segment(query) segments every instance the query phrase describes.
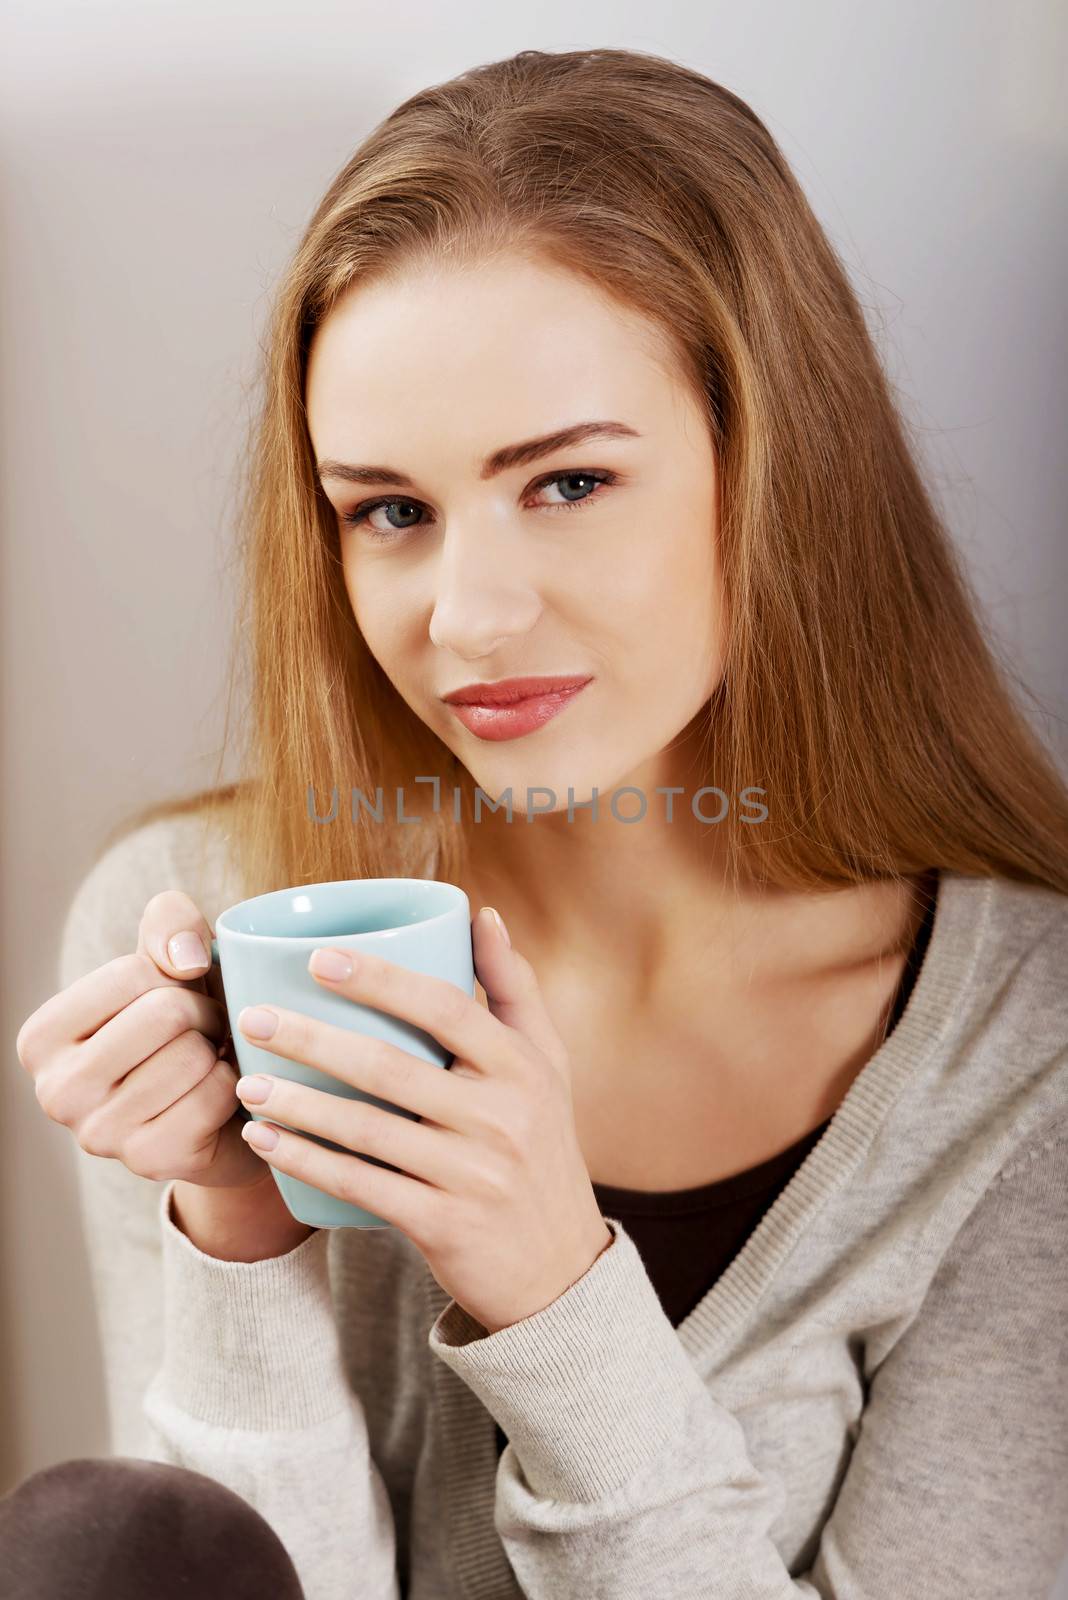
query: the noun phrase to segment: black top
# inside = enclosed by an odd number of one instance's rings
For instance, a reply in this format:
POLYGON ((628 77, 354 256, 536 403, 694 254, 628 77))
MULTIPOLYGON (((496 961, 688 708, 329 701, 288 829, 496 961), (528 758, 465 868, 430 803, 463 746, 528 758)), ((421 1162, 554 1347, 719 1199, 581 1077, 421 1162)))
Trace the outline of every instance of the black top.
MULTIPOLYGON (((831 1123, 829 1118, 786 1149, 754 1167, 698 1187, 660 1192, 624 1189, 595 1183, 593 1187, 602 1214, 621 1220, 637 1248, 664 1309, 674 1327, 678 1327, 717 1280, 831 1123)), ((887 1026, 884 1041, 901 1019, 925 955, 934 919, 937 896, 937 875, 922 923, 908 957, 887 1026)), ((498 1456, 508 1441, 498 1425, 496 1431, 498 1456)))

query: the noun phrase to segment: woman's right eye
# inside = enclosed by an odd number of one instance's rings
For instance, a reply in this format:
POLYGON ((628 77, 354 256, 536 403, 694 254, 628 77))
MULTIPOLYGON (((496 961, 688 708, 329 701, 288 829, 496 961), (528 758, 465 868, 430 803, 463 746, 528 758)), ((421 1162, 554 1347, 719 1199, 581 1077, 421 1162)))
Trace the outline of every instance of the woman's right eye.
POLYGON ((367 520, 372 512, 381 509, 387 510, 397 507, 416 511, 420 509, 414 502, 395 497, 367 503, 341 514, 341 521, 349 527, 363 526, 373 539, 387 541, 406 531, 406 527, 397 527, 389 523, 384 529, 374 525, 367 520))

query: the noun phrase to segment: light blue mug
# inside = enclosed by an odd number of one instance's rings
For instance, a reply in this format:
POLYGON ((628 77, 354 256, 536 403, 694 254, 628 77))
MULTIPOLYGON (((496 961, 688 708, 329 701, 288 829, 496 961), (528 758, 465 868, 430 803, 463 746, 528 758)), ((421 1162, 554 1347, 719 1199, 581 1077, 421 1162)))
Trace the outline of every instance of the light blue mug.
MULTIPOLYGON (((412 971, 443 978, 473 997, 475 982, 468 896, 454 884, 411 878, 373 878, 294 886, 257 896, 229 907, 217 917, 211 955, 219 964, 235 1051, 242 1075, 258 1073, 282 1077, 345 1097, 365 1101, 417 1121, 419 1115, 358 1089, 323 1071, 273 1053, 245 1038, 236 1021, 244 1007, 271 1003, 389 1043, 445 1069, 454 1058, 436 1039, 402 1019, 345 998, 321 986, 306 968, 311 951, 323 945, 373 953, 412 971)), ((316 1227, 387 1227, 388 1222, 354 1203, 346 1202, 272 1167, 273 1175, 289 1211, 296 1219, 316 1227)), ((346 1148, 298 1128, 300 1135, 335 1151, 346 1148)), ((389 1164, 357 1150, 362 1160, 397 1171, 389 1164)), ((248 1109, 254 1120, 281 1120, 248 1109)))

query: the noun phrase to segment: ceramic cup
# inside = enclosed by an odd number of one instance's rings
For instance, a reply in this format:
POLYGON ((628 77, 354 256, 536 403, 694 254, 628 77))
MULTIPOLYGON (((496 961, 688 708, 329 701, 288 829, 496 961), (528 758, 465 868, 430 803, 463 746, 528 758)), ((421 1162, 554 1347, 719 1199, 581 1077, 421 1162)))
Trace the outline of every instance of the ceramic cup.
MULTIPOLYGON (((457 885, 408 877, 323 882, 282 889, 245 900, 225 909, 216 920, 211 956, 219 963, 235 1052, 243 1076, 258 1073, 283 1077, 350 1099, 363 1100, 416 1121, 418 1116, 310 1066, 273 1053, 245 1038, 236 1021, 244 1007, 265 1004, 298 1011, 353 1032, 381 1039, 444 1069, 454 1057, 433 1038, 407 1021, 349 1000, 319 984, 306 967, 312 950, 323 945, 374 953, 411 971, 446 979, 473 997, 475 984, 468 896, 457 885)), ((289 1211, 299 1220, 315 1227, 387 1227, 388 1222, 353 1203, 346 1202, 272 1167, 273 1175, 289 1211)), ((347 1148, 296 1128, 296 1132, 332 1150, 347 1148)), ((246 1111, 256 1120, 282 1121, 250 1107, 246 1111)), ((364 1161, 398 1171, 388 1163, 357 1151, 364 1161)))

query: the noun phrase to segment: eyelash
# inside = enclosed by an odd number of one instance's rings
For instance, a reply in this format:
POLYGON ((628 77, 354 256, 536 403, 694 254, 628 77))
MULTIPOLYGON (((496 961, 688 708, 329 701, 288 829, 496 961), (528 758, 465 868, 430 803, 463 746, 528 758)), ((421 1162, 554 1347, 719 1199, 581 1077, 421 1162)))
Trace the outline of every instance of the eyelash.
MULTIPOLYGON (((418 502, 409 497, 393 496, 367 503, 341 514, 341 522, 350 527, 364 526, 364 530, 371 539, 386 543, 392 542, 407 533, 416 531, 418 527, 392 529, 388 532, 370 527, 366 520, 374 510, 392 505, 417 506, 418 502)), ((579 470, 567 470, 546 475, 531 486, 532 493, 562 479, 575 478, 591 479, 597 486, 580 500, 539 507, 534 509, 572 511, 584 509, 589 503, 600 497, 599 488, 617 483, 618 474, 610 471, 598 472, 579 470)))

